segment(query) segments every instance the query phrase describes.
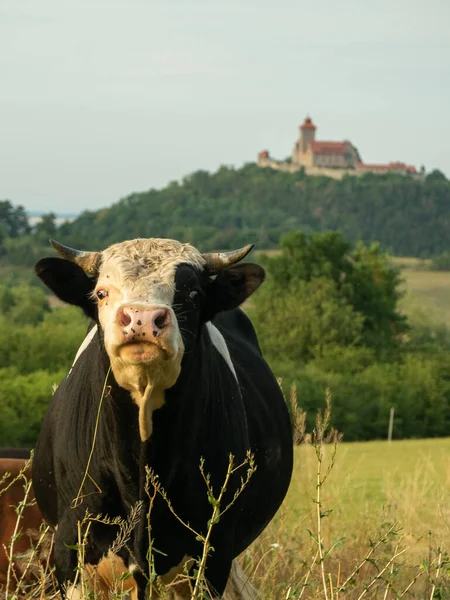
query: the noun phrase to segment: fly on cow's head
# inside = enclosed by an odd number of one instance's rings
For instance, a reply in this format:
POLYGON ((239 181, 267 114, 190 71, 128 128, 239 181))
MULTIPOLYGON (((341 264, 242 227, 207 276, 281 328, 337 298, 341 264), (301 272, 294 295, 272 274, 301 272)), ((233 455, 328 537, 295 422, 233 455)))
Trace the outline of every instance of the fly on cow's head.
POLYGON ((61 258, 45 258, 36 265, 36 273, 56 295, 64 301, 81 307, 102 328, 105 348, 117 383, 129 391, 140 408, 141 437, 146 440, 151 433, 151 412, 164 404, 164 390, 174 385, 180 373, 184 352, 194 347, 202 326, 219 312, 237 307, 258 288, 264 279, 264 270, 258 265, 248 263, 236 264, 251 251, 252 246, 226 253, 203 254, 191 245, 172 240, 151 238, 127 241, 116 244, 101 252, 80 252, 52 242, 61 258))

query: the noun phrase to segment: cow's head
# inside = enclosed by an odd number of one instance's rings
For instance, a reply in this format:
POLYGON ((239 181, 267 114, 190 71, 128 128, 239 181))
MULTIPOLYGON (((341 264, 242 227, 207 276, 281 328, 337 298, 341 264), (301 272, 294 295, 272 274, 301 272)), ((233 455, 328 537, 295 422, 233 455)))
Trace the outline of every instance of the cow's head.
POLYGON ((80 252, 51 241, 61 258, 45 258, 36 265, 36 273, 54 293, 64 301, 81 307, 102 329, 105 348, 110 360, 112 370, 119 385, 129 390, 140 409, 141 438, 146 439, 151 435, 151 412, 164 403, 164 390, 174 385, 180 373, 183 354, 193 349, 202 326, 219 312, 237 307, 258 288, 264 279, 264 270, 258 265, 247 263, 235 264, 248 254, 252 246, 226 253, 202 254, 191 245, 172 240, 151 238, 128 241, 116 244, 101 252, 80 252))

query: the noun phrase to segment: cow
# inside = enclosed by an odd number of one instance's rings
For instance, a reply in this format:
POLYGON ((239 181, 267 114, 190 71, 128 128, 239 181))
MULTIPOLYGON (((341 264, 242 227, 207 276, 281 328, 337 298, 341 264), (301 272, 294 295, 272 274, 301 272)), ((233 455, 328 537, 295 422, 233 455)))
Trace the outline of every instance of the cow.
MULTIPOLYGON (((56 575, 62 594, 75 599, 81 594, 76 580, 78 532, 86 527, 83 562, 94 567, 108 556, 136 579, 139 600, 143 599, 155 573, 167 582, 183 570, 192 574, 203 552, 206 584, 213 598, 222 598, 234 559, 252 543, 272 519, 286 495, 292 474, 293 446, 290 418, 280 387, 262 355, 252 322, 239 307, 261 284, 266 276, 261 266, 241 261, 254 246, 224 253, 202 253, 190 244, 167 239, 149 238, 123 241, 98 252, 79 251, 50 240, 59 256, 43 258, 36 265, 36 274, 60 300, 79 307, 94 322, 69 372, 52 397, 35 449, 32 471, 35 496, 45 519, 56 531, 54 555, 56 575), (125 521, 135 514, 127 543, 117 547, 118 519, 125 521), (210 544, 205 557, 205 536, 210 544), (215 520, 210 522, 216 504, 215 520)), ((192 597, 187 586, 176 588, 176 599, 192 597)))

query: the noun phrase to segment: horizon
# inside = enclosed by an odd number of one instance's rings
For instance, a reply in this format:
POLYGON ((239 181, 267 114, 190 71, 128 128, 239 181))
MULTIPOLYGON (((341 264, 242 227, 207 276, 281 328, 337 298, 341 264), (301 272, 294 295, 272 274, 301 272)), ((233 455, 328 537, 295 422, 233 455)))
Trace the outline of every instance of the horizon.
POLYGON ((216 171, 221 165, 241 166, 256 159, 258 152, 267 148, 272 156, 282 159, 291 153, 304 117, 309 114, 317 125, 318 140, 349 140, 357 147, 365 163, 403 162, 430 172, 437 168, 450 177, 450 118, 447 108, 450 98, 450 43, 446 30, 450 15, 450 5, 439 0, 427 3, 377 0, 366 6, 352 0, 337 4, 327 0, 318 7, 286 0, 276 6, 266 0, 243 4, 235 0, 226 4, 201 0, 171 0, 167 3, 82 1, 74 5, 44 0, 37 6, 30 0, 5 0, 0 9, 0 72, 4 84, 0 104, 3 114, 1 157, 0 197, 31 211, 63 213, 104 208, 130 194, 154 188, 159 189, 198 170, 216 171))

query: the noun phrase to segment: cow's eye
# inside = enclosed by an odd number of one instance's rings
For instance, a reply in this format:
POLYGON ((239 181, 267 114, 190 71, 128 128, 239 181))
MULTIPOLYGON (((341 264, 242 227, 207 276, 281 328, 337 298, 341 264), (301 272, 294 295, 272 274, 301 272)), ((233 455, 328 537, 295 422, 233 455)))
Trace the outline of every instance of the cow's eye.
POLYGON ((96 291, 96 294, 99 300, 101 300, 107 297, 108 296, 108 292, 107 291, 103 289, 100 289, 96 291))
POLYGON ((198 294, 198 291, 196 290, 194 290, 189 293, 189 297, 190 299, 194 299, 198 294))

